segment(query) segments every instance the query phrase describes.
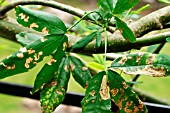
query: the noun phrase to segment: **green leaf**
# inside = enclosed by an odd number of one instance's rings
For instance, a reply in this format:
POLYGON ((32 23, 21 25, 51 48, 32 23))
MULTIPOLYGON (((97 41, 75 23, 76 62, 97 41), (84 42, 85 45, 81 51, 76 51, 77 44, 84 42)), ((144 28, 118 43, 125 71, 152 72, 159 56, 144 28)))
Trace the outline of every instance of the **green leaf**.
POLYGON ((106 73, 103 71, 97 74, 90 80, 88 88, 86 90, 85 96, 81 103, 82 105, 82 113, 111 113, 110 108, 111 110, 111 102, 110 97, 108 91, 109 90, 107 84, 106 77, 106 73))
POLYGON ((71 56, 70 57, 71 61, 70 68, 71 66, 71 71, 74 79, 84 88, 86 88, 88 85, 89 80, 92 78, 90 71, 89 71, 88 67, 85 66, 83 62, 79 59, 75 57, 71 56))
POLYGON ((113 10, 113 0, 103 0, 105 1, 101 0, 98 0, 98 4, 106 11, 112 12, 113 10))
POLYGON ((61 19, 60 19, 55 15, 48 13, 40 11, 36 11, 20 6, 18 6, 14 9, 16 10, 16 14, 18 23, 19 23, 26 27, 32 28, 38 31, 51 34, 62 34, 66 33, 67 29, 65 25, 62 21, 61 19))
POLYGON ((136 10, 131 12, 131 14, 138 14, 145 10, 148 10, 146 9, 150 8, 150 4, 147 4, 145 5, 140 8, 136 10))
POLYGON ((97 62, 104 65, 104 58, 103 54, 92 54, 92 55, 97 62))
POLYGON ((42 39, 43 37, 39 35, 38 35, 31 33, 24 32, 20 33, 16 35, 17 41, 21 43, 22 46, 26 46, 30 44, 39 39, 42 39))
POLYGON ((101 64, 94 62, 89 62, 87 66, 92 69, 97 70, 104 70, 104 66, 101 64))
POLYGON ((23 48, 21 48, 21 49, 10 56, 4 59, 0 62, 0 79, 17 74, 21 73, 26 72, 30 69, 31 69, 36 66, 37 63, 43 60, 44 57, 50 55, 53 51, 57 49, 57 48, 60 44, 61 43, 64 36, 62 35, 48 35, 43 38, 37 40, 23 48))
POLYGON ((128 54, 118 58, 112 62, 110 69, 119 69, 128 74, 141 74, 153 76, 157 77, 168 76, 170 75, 170 57, 164 55, 158 54, 153 54, 145 52, 140 52, 138 53, 128 54))
POLYGON ((147 48, 147 52, 153 53, 158 47, 159 46, 161 45, 159 44, 154 44, 156 45, 152 45, 147 48))
POLYGON ((41 87, 42 86, 46 83, 52 79, 54 74, 58 68, 64 55, 65 55, 67 44, 68 46, 68 40, 67 36, 65 36, 59 40, 63 41, 62 42, 58 44, 58 48, 56 52, 52 55, 52 57, 49 62, 46 63, 38 74, 34 83, 34 87, 32 91, 32 93, 34 93, 38 91, 41 87))
POLYGON ((136 38, 131 30, 124 21, 115 16, 116 24, 116 26, 119 30, 125 39, 129 42, 130 41, 132 43, 136 42, 136 38))
POLYGON ((170 37, 166 38, 166 41, 169 42, 170 42, 170 37))
POLYGON ((101 44, 102 40, 102 37, 100 32, 97 32, 96 41, 96 46, 99 48, 101 44))
POLYGON ((165 3, 170 4, 170 1, 168 0, 159 0, 157 1, 165 3))
POLYGON ((146 113, 147 111, 147 109, 141 100, 140 100, 135 92, 133 92, 132 88, 127 85, 125 80, 117 73, 113 71, 109 70, 108 71, 108 75, 110 91, 111 100, 119 107, 120 111, 120 113, 146 113))
POLYGON ((56 68, 56 75, 55 73, 53 79, 46 84, 41 91, 40 95, 40 99, 42 110, 43 113, 50 113, 55 110, 56 107, 63 102, 64 99, 66 94, 68 83, 70 76, 69 64, 70 60, 67 58, 63 58, 59 68, 58 71, 56 68))
POLYGON ((140 0, 118 0, 114 9, 114 12, 112 13, 116 14, 120 14, 127 10, 128 10, 134 7, 139 1, 140 0))
POLYGON ((97 32, 96 31, 84 37, 75 43, 72 47, 73 50, 78 49, 85 47, 88 43, 92 41, 95 36, 96 36, 97 32))

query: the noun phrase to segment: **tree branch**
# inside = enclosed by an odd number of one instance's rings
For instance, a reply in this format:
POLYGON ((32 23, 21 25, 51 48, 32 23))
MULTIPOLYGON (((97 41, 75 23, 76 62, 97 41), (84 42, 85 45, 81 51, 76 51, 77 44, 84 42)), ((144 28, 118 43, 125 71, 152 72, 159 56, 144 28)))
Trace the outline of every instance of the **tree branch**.
POLYGON ((163 29, 165 25, 169 22, 170 22, 170 6, 166 6, 168 7, 165 7, 149 14, 147 16, 143 17, 137 21, 132 23, 130 26, 130 27, 135 34, 136 37, 140 37, 145 34, 151 31, 159 29, 163 29))
POLYGON ((47 1, 43 0, 45 1, 40 0, 34 1, 36 0, 28 0, 26 1, 16 1, 12 2, 5 6, 0 8, 0 16, 4 16, 7 12, 19 5, 40 5, 47 6, 61 10, 69 13, 79 17, 82 18, 85 13, 85 12, 79 9, 72 7, 68 5, 62 4, 57 2, 51 1, 47 1))
MULTIPOLYGON (((170 36, 170 32, 168 31, 166 31, 164 32, 147 36, 144 36, 140 38, 137 38, 137 39, 136 43, 130 43, 123 39, 121 35, 119 34, 116 35, 116 34, 110 36, 108 42, 108 52, 114 52, 127 51, 133 48, 137 48, 137 49, 144 46, 147 46, 160 43, 166 41, 166 38, 170 36)), ((21 32, 26 32, 24 31, 31 32, 41 35, 45 35, 41 33, 25 27, 21 26, 17 24, 11 23, 4 20, 0 20, 0 36, 4 37, 11 40, 16 41, 15 35, 21 32)), ((96 48, 95 41, 95 40, 90 43, 84 48, 83 49, 74 51, 75 52, 87 54, 98 53, 103 53, 104 51, 104 42, 102 42, 102 44, 100 48, 96 48)), ((70 36, 69 34, 69 48, 77 42, 80 38, 74 37, 76 36, 70 36)))

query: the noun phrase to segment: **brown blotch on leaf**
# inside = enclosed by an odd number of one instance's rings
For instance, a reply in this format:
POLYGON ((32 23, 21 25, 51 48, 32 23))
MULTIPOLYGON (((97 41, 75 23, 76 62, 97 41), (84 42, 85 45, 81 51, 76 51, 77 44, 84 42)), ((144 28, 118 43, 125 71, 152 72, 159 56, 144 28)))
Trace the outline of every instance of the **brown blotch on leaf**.
POLYGON ((145 53, 138 53, 138 55, 136 59, 136 61, 138 64, 139 66, 140 62, 140 61, 142 57, 144 54, 145 53))
POLYGON ((23 58, 24 56, 24 54, 22 53, 17 53, 16 57, 17 56, 19 58, 23 58))
POLYGON ((57 84, 57 82, 56 81, 52 81, 51 85, 54 86, 58 85, 57 84))
POLYGON ((133 113, 132 110, 125 107, 124 109, 125 113, 133 113))
POLYGON ((35 65, 39 64, 37 62, 33 62, 34 66, 35 65))
POLYGON ((67 73, 68 71, 68 66, 66 65, 65 64, 64 69, 67 73))
POLYGON ((67 47, 67 43, 65 41, 63 44, 63 51, 66 50, 67 47))
POLYGON ((38 28, 39 27, 36 23, 32 23, 31 25, 30 23, 30 28, 38 28))
POLYGON ((123 33, 123 28, 119 28, 120 33, 123 33))
POLYGON ((28 22, 29 18, 29 16, 26 16, 24 19, 25 22, 28 22))
POLYGON ((131 106, 132 106, 133 101, 128 101, 127 103, 126 101, 126 106, 127 108, 131 106))
POLYGON ((31 48, 28 50, 28 54, 31 54, 37 52, 31 48))
POLYGON ((92 103, 94 103, 95 102, 93 98, 92 103))
POLYGON ((128 88, 128 84, 127 86, 126 82, 123 81, 122 83, 125 90, 126 89, 128 88))
POLYGON ((112 95, 112 96, 116 96, 119 91, 119 90, 115 88, 110 91, 112 95))
POLYGON ((48 34, 49 30, 48 31, 46 27, 45 26, 42 30, 42 32, 48 34))
POLYGON ((144 66, 146 67, 142 70, 143 74, 150 75, 156 77, 160 77, 165 76, 166 72, 167 71, 163 68, 165 67, 159 67, 161 68, 154 67, 150 65, 146 65, 148 66, 144 66))
POLYGON ((88 86, 88 81, 86 81, 86 85, 84 86, 85 90, 88 86))
POLYGON ((15 64, 14 64, 11 66, 5 65, 6 69, 9 70, 14 70, 15 68, 15 64))
POLYGON ((50 59, 50 61, 46 63, 49 65, 53 65, 51 64, 58 61, 54 59, 50 59))
POLYGON ((30 56, 27 60, 26 58, 25 67, 27 68, 31 67, 29 65, 33 60, 30 56))
POLYGON ((154 63, 155 61, 155 55, 153 55, 149 56, 146 60, 146 64, 148 64, 149 65, 154 63))
POLYGON ((29 18, 30 17, 25 14, 21 13, 19 15, 23 21, 24 20, 26 22, 28 22, 29 18))
POLYGON ((104 75, 102 81, 99 93, 100 93, 100 95, 103 100, 107 100, 109 97, 108 92, 108 88, 107 84, 106 75, 104 75))
POLYGON ((127 57, 126 56, 122 56, 122 57, 118 63, 122 65, 125 64, 126 60, 127 62, 127 57))
POLYGON ((140 109, 136 106, 132 107, 134 108, 133 113, 137 113, 139 110, 140 109))
POLYGON ((75 67, 71 62, 70 67, 72 72, 75 68, 75 67))
POLYGON ((122 108, 122 100, 120 99, 119 98, 118 103, 115 104, 119 107, 120 111, 122 108))
POLYGON ((45 109, 49 107, 45 105, 45 106, 42 107, 45 108, 45 109))
POLYGON ((82 67, 83 72, 84 71, 88 69, 88 68, 84 66, 85 67, 82 67))
POLYGON ((56 90, 56 93, 60 95, 62 95, 62 92, 58 90, 56 90))
POLYGON ((41 38, 41 42, 44 42, 48 39, 45 38, 41 38))
POLYGON ((96 95, 95 94, 95 91, 93 89, 90 94, 92 96, 96 95))
POLYGON ((41 50, 38 54, 38 56, 35 52, 34 57, 35 62, 36 61, 40 59, 40 55, 41 57, 43 53, 41 50))

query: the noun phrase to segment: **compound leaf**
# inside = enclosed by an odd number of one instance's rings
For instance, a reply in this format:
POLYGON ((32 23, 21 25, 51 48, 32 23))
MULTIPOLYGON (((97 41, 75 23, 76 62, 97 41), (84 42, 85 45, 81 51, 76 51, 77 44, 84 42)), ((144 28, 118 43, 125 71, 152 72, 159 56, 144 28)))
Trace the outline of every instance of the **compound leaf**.
POLYGON ((52 14, 40 11, 35 11, 22 6, 18 6, 15 8, 16 12, 17 20, 19 24, 21 24, 26 27, 32 28, 38 31, 50 34, 64 34, 67 30, 66 26, 65 25, 62 21, 61 19, 60 19, 56 16, 52 14))
POLYGON ((119 69, 128 74, 141 74, 153 76, 157 77, 168 76, 170 75, 170 57, 164 55, 158 54, 153 54, 145 52, 140 52, 138 53, 128 54, 118 58, 112 62, 111 67, 111 69, 119 69))
POLYGON ((128 10, 135 6, 139 1, 140 0, 118 0, 114 9, 114 12, 112 13, 116 14, 120 14, 127 10, 128 10))
POLYGON ((72 47, 73 50, 82 48, 88 44, 90 42, 91 42, 96 35, 97 32, 96 31, 84 37, 75 43, 72 47))
POLYGON ((82 105, 82 113, 111 113, 110 108, 111 110, 111 101, 109 96, 107 82, 106 77, 106 73, 103 71, 97 74, 90 80, 88 88, 86 90, 85 96, 81 103, 82 105))
POLYGON ((60 66, 58 70, 56 68, 56 74, 55 72, 54 76, 51 81, 50 81, 45 85, 41 91, 40 95, 40 99, 42 110, 43 113, 50 113, 55 110, 56 107, 63 102, 64 99, 66 94, 68 83, 70 76, 70 72, 69 68, 70 64, 69 66, 70 61, 69 59, 64 57, 61 62, 60 66))
POLYGON ((32 93, 33 93, 39 90, 43 84, 44 84, 51 80, 54 74, 58 68, 64 55, 65 55, 67 44, 68 46, 68 40, 67 36, 63 36, 60 40, 62 40, 62 41, 59 45, 58 43, 58 48, 52 56, 52 57, 49 62, 46 63, 38 74, 34 83, 34 87, 32 91, 32 93))
POLYGON ((120 111, 120 113, 146 113, 147 111, 147 110, 144 104, 143 103, 138 97, 136 93, 132 91, 132 88, 128 86, 123 78, 117 73, 113 71, 109 70, 108 71, 108 76, 110 91, 111 100, 119 107, 120 111))
POLYGON ((116 26, 119 30, 125 39, 129 42, 130 41, 132 43, 136 42, 136 38, 131 30, 124 21, 115 16, 116 24, 116 26))
POLYGON ((91 75, 90 71, 89 71, 88 67, 85 66, 83 62, 79 59, 75 57, 71 56, 70 57, 71 61, 70 68, 71 66, 71 71, 74 79, 84 88, 86 88, 88 85, 89 80, 92 78, 91 75))
POLYGON ((17 74, 21 73, 26 72, 30 69, 31 69, 36 66, 37 63, 43 60, 44 57, 50 55, 53 51, 57 49, 57 48, 61 42, 63 37, 63 35, 48 35, 44 37, 35 41, 29 45, 25 46, 27 47, 21 48, 21 49, 10 56, 4 59, 0 62, 0 79, 17 74))

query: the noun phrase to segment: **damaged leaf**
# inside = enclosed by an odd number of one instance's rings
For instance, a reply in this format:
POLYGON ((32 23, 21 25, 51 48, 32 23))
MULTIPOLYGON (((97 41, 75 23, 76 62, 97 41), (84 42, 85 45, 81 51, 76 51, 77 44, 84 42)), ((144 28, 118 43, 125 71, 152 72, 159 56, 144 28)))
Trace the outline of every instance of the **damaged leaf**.
POLYGON ((32 10, 22 6, 18 6, 14 9, 16 10, 17 21, 18 23, 24 25, 22 26, 28 27, 41 32, 48 34, 64 34, 67 30, 66 26, 65 25, 62 21, 62 20, 57 17, 56 15, 40 11, 38 11, 32 10))
POLYGON ((169 76, 170 74, 170 57, 164 55, 158 54, 153 54, 145 52, 140 52, 138 53, 128 54, 118 58, 112 62, 110 69, 119 69, 128 74, 141 74, 148 75, 156 77, 169 76))
POLYGON ((61 43, 64 36, 65 35, 48 35, 40 39, 39 39, 30 44, 25 47, 22 48, 18 51, 14 53, 10 56, 4 59, 0 62, 0 79, 17 74, 21 73, 26 72, 30 69, 31 69, 37 65, 37 63, 38 63, 43 60, 44 57, 50 55, 53 51, 57 49, 58 45, 56 45, 61 43), (43 43, 42 41, 43 39, 43 43))
POLYGON ((65 55, 66 49, 67 44, 68 46, 68 40, 67 36, 63 36, 60 40, 61 40, 61 43, 55 45, 58 47, 57 51, 55 51, 53 55, 52 56, 52 57, 49 62, 46 63, 38 74, 36 78, 34 83, 34 87, 32 91, 32 93, 33 93, 39 90, 41 86, 51 80, 51 79, 58 68, 64 55, 65 55))
POLYGON ((50 113, 54 111, 56 107, 60 105, 63 101, 65 97, 67 89, 68 83, 70 76, 69 64, 70 60, 67 58, 63 58, 59 68, 58 71, 56 68, 56 73, 55 73, 53 78, 45 85, 41 91, 40 95, 40 99, 42 111, 42 113, 50 113))
POLYGON ((109 97, 107 82, 106 77, 106 73, 103 71, 97 74, 90 80, 88 88, 86 90, 85 96, 81 103, 82 105, 82 113, 111 113, 111 104, 110 95, 109 97))
POLYGON ((86 88, 88 85, 89 80, 92 78, 91 74, 87 66, 79 59, 75 57, 71 56, 70 55, 71 62, 70 66, 73 77, 83 88, 86 88))
POLYGON ((108 71, 108 80, 110 81, 108 81, 110 89, 110 96, 112 101, 119 107, 120 113, 147 113, 147 109, 145 105, 143 103, 138 97, 136 93, 132 91, 132 88, 128 86, 125 80, 117 73, 113 71, 109 70, 108 71))
POLYGON ((125 39, 129 42, 134 43, 136 42, 136 38, 131 30, 126 23, 122 20, 115 16, 114 15, 114 19, 116 20, 116 26, 122 35, 123 35, 124 39, 125 39))

